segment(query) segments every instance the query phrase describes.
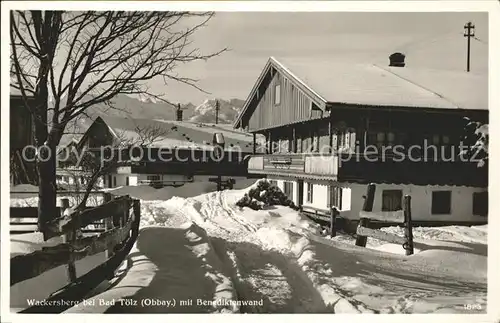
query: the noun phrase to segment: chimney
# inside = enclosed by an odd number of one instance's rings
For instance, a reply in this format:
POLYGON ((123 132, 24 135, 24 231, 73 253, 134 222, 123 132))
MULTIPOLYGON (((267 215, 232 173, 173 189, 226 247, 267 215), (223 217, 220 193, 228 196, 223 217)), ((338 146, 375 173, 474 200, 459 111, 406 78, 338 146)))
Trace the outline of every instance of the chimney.
POLYGON ((182 121, 183 117, 183 110, 181 108, 180 102, 177 106, 176 113, 176 121, 182 121))
POLYGON ((400 67, 404 67, 405 65, 405 55, 399 52, 398 52, 391 54, 389 57, 389 62, 390 60, 389 66, 400 67))

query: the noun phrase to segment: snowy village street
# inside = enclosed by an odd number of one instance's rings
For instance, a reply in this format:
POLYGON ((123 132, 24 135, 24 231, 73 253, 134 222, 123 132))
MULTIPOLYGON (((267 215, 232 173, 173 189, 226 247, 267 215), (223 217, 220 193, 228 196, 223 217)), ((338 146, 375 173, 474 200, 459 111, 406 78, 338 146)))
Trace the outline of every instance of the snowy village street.
MULTIPOLYGON (((414 228, 416 253, 406 257, 401 246, 386 244, 370 239, 366 248, 354 247, 354 238, 341 234, 332 239, 320 237, 316 224, 287 207, 277 206, 259 211, 238 207, 234 204, 248 190, 227 190, 203 194, 192 198, 173 197, 165 201, 142 201, 141 231, 138 240, 114 279, 101 286, 101 292, 86 301, 93 306, 78 306, 70 308, 66 312, 118 313, 174 312, 193 313, 230 312, 237 313, 320 313, 324 312, 347 313, 382 313, 471 312, 467 305, 482 309, 473 311, 478 314, 486 311, 486 226, 470 227, 414 228), (229 303, 237 299, 240 303, 229 303)), ((395 232, 398 228, 387 228, 395 232)))

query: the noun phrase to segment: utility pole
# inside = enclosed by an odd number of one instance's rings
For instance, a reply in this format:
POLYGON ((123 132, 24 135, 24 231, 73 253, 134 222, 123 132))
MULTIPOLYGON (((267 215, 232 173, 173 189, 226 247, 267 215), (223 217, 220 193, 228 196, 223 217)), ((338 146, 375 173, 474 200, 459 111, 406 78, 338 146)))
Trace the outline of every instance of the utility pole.
POLYGON ((470 22, 469 22, 465 24, 464 29, 465 29, 464 33, 464 37, 467 37, 467 72, 470 72, 470 43, 471 37, 474 37, 474 30, 475 26, 470 22))
POLYGON ((218 124, 219 108, 220 108, 219 105, 219 100, 216 100, 215 111, 215 124, 218 124))
POLYGON ((183 112, 181 108, 181 104, 179 102, 176 108, 176 120, 178 121, 182 121, 183 117, 182 118, 183 112))

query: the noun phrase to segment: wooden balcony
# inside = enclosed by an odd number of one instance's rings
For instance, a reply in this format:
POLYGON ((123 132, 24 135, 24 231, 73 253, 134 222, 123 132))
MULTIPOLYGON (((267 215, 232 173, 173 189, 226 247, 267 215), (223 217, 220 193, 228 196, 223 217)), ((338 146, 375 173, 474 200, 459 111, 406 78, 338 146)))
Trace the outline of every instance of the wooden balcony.
POLYGON ((317 179, 336 180, 337 172, 337 156, 330 155, 294 154, 275 154, 271 155, 259 155, 250 157, 248 164, 248 172, 251 174, 266 174, 280 176, 291 176, 295 177, 317 179))
POLYGON ((488 167, 477 167, 476 163, 461 161, 428 161, 396 160, 388 156, 384 159, 371 156, 351 154, 331 155, 307 154, 273 154, 271 155, 257 155, 249 157, 248 166, 248 173, 298 178, 361 183, 383 183, 429 185, 458 185, 482 187, 488 187, 488 167))

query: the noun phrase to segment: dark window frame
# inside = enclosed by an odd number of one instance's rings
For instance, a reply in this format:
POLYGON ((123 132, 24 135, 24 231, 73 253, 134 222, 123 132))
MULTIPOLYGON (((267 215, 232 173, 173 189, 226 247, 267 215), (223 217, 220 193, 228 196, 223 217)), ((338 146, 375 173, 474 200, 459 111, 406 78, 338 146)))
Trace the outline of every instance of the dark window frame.
POLYGON ((474 192, 473 195, 473 214, 474 216, 478 216, 487 217, 488 215, 488 193, 487 191, 485 192, 474 192))
POLYGON ((307 191, 306 202, 309 203, 313 203, 314 187, 315 186, 311 183, 307 183, 307 191))
POLYGON ((452 190, 441 190, 439 191, 433 191, 431 197, 431 214, 436 215, 451 215, 452 194, 452 190))
POLYGON ((339 210, 342 210, 342 208, 343 188, 342 187, 330 185, 329 187, 328 185, 328 194, 327 199, 328 197, 327 204, 328 208, 332 208, 335 207, 339 210))
POLYGON ((399 189, 390 189, 386 190, 382 190, 382 200, 381 211, 388 212, 390 212, 402 210, 403 191, 399 189))

